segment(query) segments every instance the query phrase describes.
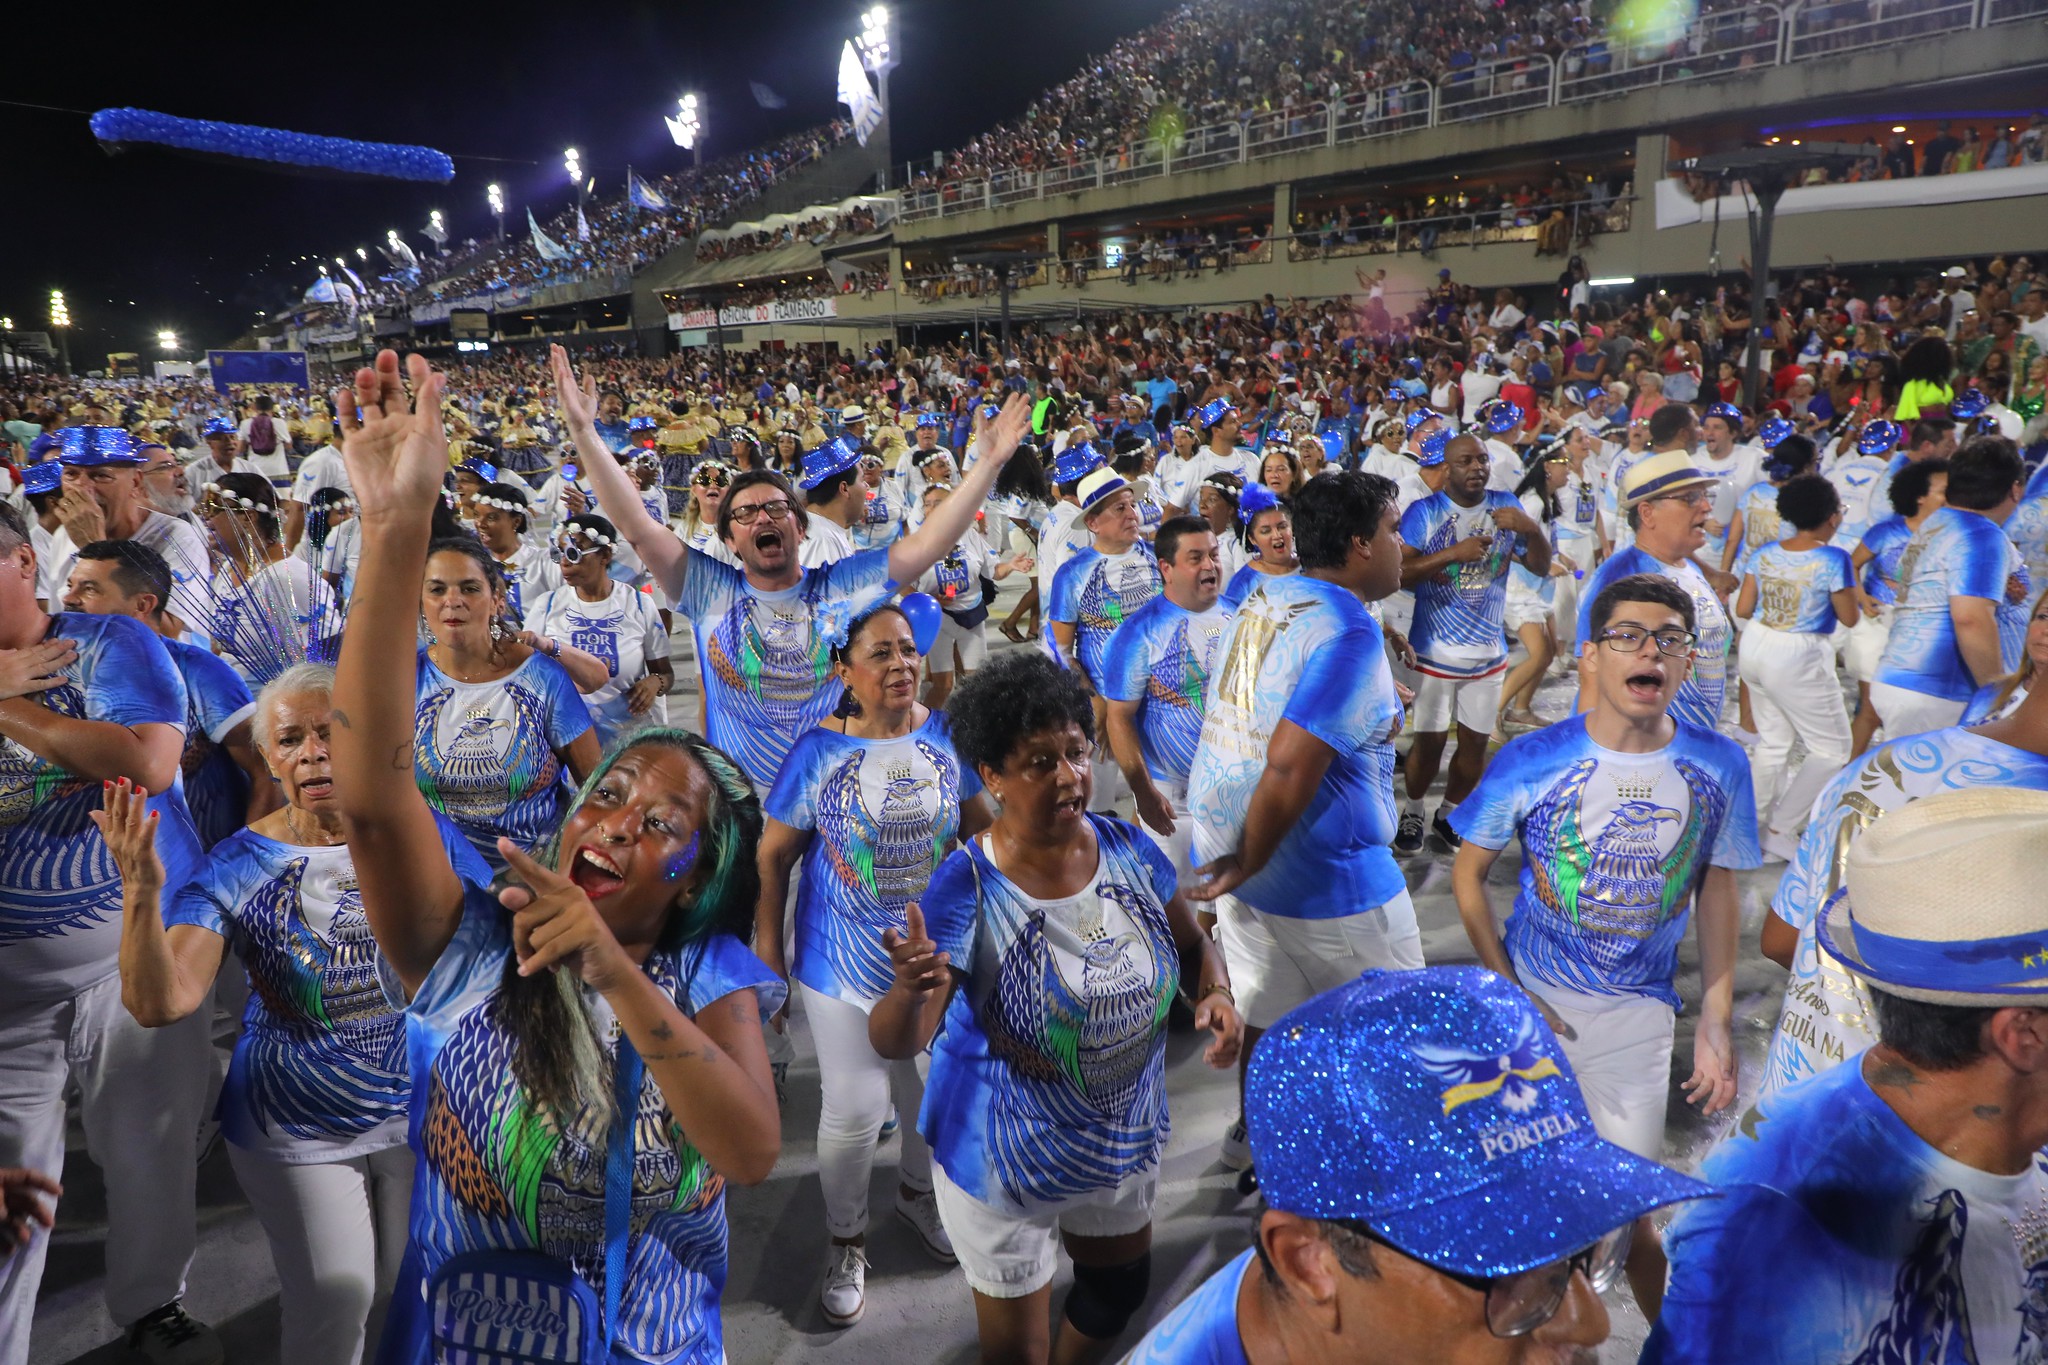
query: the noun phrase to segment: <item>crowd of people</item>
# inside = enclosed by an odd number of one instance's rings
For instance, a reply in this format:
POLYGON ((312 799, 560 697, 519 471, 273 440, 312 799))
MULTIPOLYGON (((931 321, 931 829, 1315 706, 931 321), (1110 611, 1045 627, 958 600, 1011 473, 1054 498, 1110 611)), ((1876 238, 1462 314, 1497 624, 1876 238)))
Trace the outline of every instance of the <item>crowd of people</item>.
POLYGON ((821 246, 874 233, 879 225, 876 210, 864 204, 842 212, 829 212, 801 222, 772 229, 715 238, 699 238, 696 257, 700 261, 722 260, 763 253, 800 242, 821 246))
POLYGON ((1576 265, 1550 291, 1390 290, 1187 315, 1105 314, 996 345, 494 357, 443 371, 387 353, 324 396, 12 375, 0 400, 8 497, 0 526, 0 1363, 25 1361, 74 1093, 107 1189, 107 1309, 137 1351, 179 1365, 220 1357, 181 1299, 195 1241, 195 1138, 213 1115, 278 1268, 284 1360, 418 1360, 723 1359, 727 1188, 776 1171, 799 1012, 818 1060, 821 1228, 784 1228, 830 1326, 860 1330, 879 1144, 900 1135, 891 1232, 962 1272, 985 1359, 1178 1362, 1459 1358, 1464 1351, 1596 1346, 1621 1281, 1652 1323, 1645 1361, 2030 1358, 2048 1316, 2037 994, 2048 927, 2025 851, 2048 852, 2048 538, 2047 287, 2024 257, 1945 268, 1936 284, 1795 275, 1759 310, 1737 288, 1593 299, 1576 265), (1157 1273, 1151 1250, 1176 1026, 1236 1080, 1240 1116, 1212 1138, 1251 1215, 1249 1246, 1134 1339, 1157 1273), (1782 862, 1757 949, 1791 973, 1781 998, 1736 1000, 1742 872, 1782 862), (1694 1014, 1684 1096, 1726 1129, 1696 1172, 1664 1164, 1679 1013, 1694 1014), (1410 886, 1446 867, 1476 967, 1428 965, 1410 886), (1763 1076, 1741 1075, 1735 1032, 1776 1021, 1763 1076), (1753 403, 1716 383, 1755 349, 1764 384, 1753 403), (1698 994, 1677 966, 1688 930, 1698 938, 1698 994), (1513 844, 1511 899, 1487 876, 1513 844), (240 1025, 223 1067, 214 1020, 240 1025))

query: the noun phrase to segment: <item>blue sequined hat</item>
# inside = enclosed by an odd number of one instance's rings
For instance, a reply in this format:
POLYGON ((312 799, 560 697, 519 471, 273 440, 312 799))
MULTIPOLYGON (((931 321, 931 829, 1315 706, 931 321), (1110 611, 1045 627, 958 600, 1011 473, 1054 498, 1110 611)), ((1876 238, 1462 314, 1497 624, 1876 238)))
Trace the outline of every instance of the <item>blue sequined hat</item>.
POLYGON ((1510 400, 1495 400, 1482 406, 1479 412, 1487 431, 1493 435, 1506 435, 1521 426, 1527 415, 1519 405, 1510 400))
POLYGON ((1792 422, 1781 417, 1772 417, 1762 422, 1758 429, 1757 437, 1758 443, 1766 449, 1772 449, 1788 437, 1796 433, 1796 427, 1792 422))
POLYGON ((1739 431, 1743 420, 1743 415, 1740 409, 1734 405, 1723 401, 1712 403, 1702 416, 1722 418, 1739 431))
POLYGON ((1649 1210, 1715 1193, 1709 1187, 1598 1137, 1569 1062, 1526 994, 1482 967, 1452 966, 1403 971, 1372 970, 1282 1016, 1253 1052, 1246 1084, 1245 1118, 1262 1193, 1272 1208, 1311 1219, 1356 1219, 1407 1255, 1439 1269, 1480 1277, 1512 1274, 1570 1256, 1649 1210))
POLYGON ((1054 464, 1054 478, 1056 483, 1062 485, 1077 483, 1091 472, 1107 463, 1101 453, 1086 441, 1070 445, 1056 457, 1054 464))
POLYGON ((203 425, 202 432, 203 437, 211 437, 217 435, 235 436, 236 432, 235 426, 223 418, 215 417, 207 420, 203 425))
POLYGON ((1866 455, 1890 455, 1898 448, 1905 430, 1899 423, 1886 419, 1877 419, 1868 423, 1859 435, 1856 445, 1857 452, 1866 455))
POLYGON ((1990 396, 1983 391, 1976 389, 1966 389, 1956 395, 1949 405, 1950 416, 1959 421, 1970 421, 1982 415, 1991 405, 1990 396))
POLYGON ((1408 378, 1399 381, 1396 386, 1404 396, 1412 398, 1426 398, 1428 394, 1428 386, 1420 379, 1408 378))
POLYGON ((476 457, 469 457, 461 461, 456 467, 456 471, 469 473, 486 483, 498 482, 498 469, 494 464, 476 457))
POLYGON ((1240 495, 1237 516, 1240 523, 1249 526, 1260 513, 1279 508, 1281 504, 1279 497, 1268 487, 1262 484, 1253 484, 1245 487, 1240 495))
POLYGON ((645 414, 630 417, 627 423, 628 432, 649 432, 658 430, 660 423, 655 417, 645 414))
POLYGON ((856 443, 843 436, 829 441, 804 455, 802 463, 802 475, 797 486, 808 491, 836 476, 856 467, 860 459, 860 452, 856 443))
POLYGON ((27 448, 27 459, 32 464, 42 459, 46 452, 53 450, 59 445, 58 439, 54 434, 45 433, 32 439, 27 448))
POLYGON ((1451 433, 1447 430, 1439 430, 1423 438, 1420 443, 1418 465, 1425 468, 1438 466, 1444 462, 1446 449, 1451 433))
POLYGON ((25 495, 39 495, 54 492, 61 486, 62 468, 56 461, 45 461, 27 466, 22 475, 25 495))
POLYGON ((916 414, 915 425, 918 429, 929 428, 939 428, 942 420, 938 413, 928 412, 916 414))
POLYGON ((139 465, 145 462, 133 439, 125 429, 111 426, 76 426, 61 429, 58 433, 58 459, 65 465, 85 467, 116 465, 139 465))
POLYGON ((1229 416, 1238 412, 1237 407, 1227 399, 1218 397, 1196 411, 1195 415, 1197 430, 1204 432, 1208 431, 1229 416))
POLYGON ((1421 408, 1410 411, 1403 419, 1407 432, 1411 435, 1423 424, 1432 420, 1442 420, 1442 414, 1430 408, 1421 408))

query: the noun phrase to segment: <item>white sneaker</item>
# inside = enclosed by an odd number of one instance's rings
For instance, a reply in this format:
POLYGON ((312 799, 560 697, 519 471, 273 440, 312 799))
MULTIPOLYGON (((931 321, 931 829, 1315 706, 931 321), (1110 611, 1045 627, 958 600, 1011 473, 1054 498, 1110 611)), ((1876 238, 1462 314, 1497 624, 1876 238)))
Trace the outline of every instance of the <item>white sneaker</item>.
POLYGON ((833 1326, 846 1327, 857 1323, 863 1315, 865 1272, 869 1265, 861 1246, 848 1244, 832 1247, 833 1259, 827 1270, 820 1301, 824 1316, 833 1326))
POLYGON ((1253 1155, 1249 1145, 1245 1121, 1241 1115, 1226 1132, 1221 1142, 1220 1159, 1226 1169, 1237 1171, 1249 1169, 1253 1164, 1253 1155))
POLYGON ((128 1349, 154 1365, 223 1365, 225 1357, 221 1342, 211 1329, 188 1315, 180 1302, 174 1301, 144 1317, 130 1327, 126 1340, 128 1349))
POLYGON ((913 1197, 906 1197, 899 1189, 896 1204, 897 1215, 916 1232, 928 1253, 936 1260, 948 1264, 957 1263, 957 1256, 939 1215, 935 1195, 929 1192, 913 1197))

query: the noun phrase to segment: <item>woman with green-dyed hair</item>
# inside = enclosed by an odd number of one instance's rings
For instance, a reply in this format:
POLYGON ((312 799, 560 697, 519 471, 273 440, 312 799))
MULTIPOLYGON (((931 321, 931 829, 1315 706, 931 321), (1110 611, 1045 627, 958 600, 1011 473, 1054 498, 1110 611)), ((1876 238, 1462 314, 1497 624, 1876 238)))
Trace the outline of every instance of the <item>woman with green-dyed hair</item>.
POLYGON ((898 1111, 914 1120, 903 1126, 897 1211, 935 1260, 955 1260, 932 1194, 930 1150, 913 1128, 924 1095, 918 1061, 880 1058, 868 1040, 867 1015, 895 978, 881 933, 905 927, 904 905, 918 898, 956 838, 972 838, 994 818, 977 776, 957 760, 946 715, 917 701, 921 656, 904 612, 891 602, 856 620, 834 650, 834 668, 846 688, 838 714, 797 739, 767 800, 755 942, 761 957, 800 988, 820 1064, 822 1103, 818 1128, 818 1164, 832 1246, 820 1295, 823 1314, 834 1326, 851 1326, 863 1312, 868 1193, 875 1152, 894 1095, 898 1111), (783 948, 783 922, 791 872, 803 860, 795 907, 792 953, 783 948))
POLYGON ((786 989, 746 946, 758 887, 759 806, 746 780, 725 756, 686 731, 655 729, 625 737, 601 757, 549 837, 530 854, 500 838, 505 872, 494 895, 483 860, 449 839, 412 779, 413 711, 405 688, 418 588, 445 462, 440 376, 413 356, 409 403, 396 355, 386 351, 341 394, 344 457, 360 504, 364 553, 334 689, 333 766, 344 828, 391 992, 404 1000, 414 1094, 409 1131, 418 1160, 408 1251, 380 1359, 408 1363, 472 1358, 516 1346, 527 1360, 605 1359, 713 1364, 724 1359, 718 1302, 727 1264, 723 1182, 765 1180, 779 1155, 779 1121, 761 1026, 786 989))

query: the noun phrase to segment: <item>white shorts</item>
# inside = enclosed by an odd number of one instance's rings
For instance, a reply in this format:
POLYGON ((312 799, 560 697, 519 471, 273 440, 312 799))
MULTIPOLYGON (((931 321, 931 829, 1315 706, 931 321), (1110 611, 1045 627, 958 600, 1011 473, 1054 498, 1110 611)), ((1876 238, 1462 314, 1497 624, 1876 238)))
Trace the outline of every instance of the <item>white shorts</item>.
POLYGON ((1412 713, 1414 732, 1424 734, 1448 732, 1454 716, 1458 725, 1482 735, 1489 735, 1494 728, 1500 705, 1505 664, 1478 678, 1454 679, 1435 676, 1427 672, 1418 674, 1412 713))
POLYGON ((1542 624, 1550 618, 1552 607, 1540 594, 1518 586, 1511 587, 1505 601, 1505 625, 1510 634, 1517 633, 1523 625, 1542 624))
POLYGON ((997 1209, 962 1191, 935 1163, 932 1174, 938 1212, 971 1290, 996 1299, 1022 1298, 1049 1284, 1055 1269, 1060 1233, 1082 1237, 1107 1238, 1136 1232, 1151 1224, 1159 1172, 1156 1164, 1126 1178, 1121 1184, 1045 1206, 1027 1214, 997 1209))
POLYGON ((1576 1039, 1558 1039, 1576 1076, 1596 1130, 1601 1137, 1647 1159, 1662 1160, 1676 1013, 1667 1003, 1647 997, 1594 995, 1557 987, 1524 974, 1522 981, 1571 1027, 1576 1039))
POLYGON ((1325 919, 1296 919, 1262 913, 1233 899, 1217 902, 1219 935, 1239 1011, 1248 1027, 1268 1030, 1289 1010, 1374 968, 1420 969, 1424 963, 1415 911, 1407 889, 1383 905, 1354 915, 1325 919))
POLYGON ((1881 719, 1884 737, 1887 741, 1911 735, 1954 726, 1959 722, 1966 708, 1966 703, 1914 691, 1881 682, 1871 684, 1871 702, 1881 719))
POLYGON ((955 671, 954 659, 956 646, 961 669, 971 673, 987 663, 986 622, 973 627, 964 627, 942 612, 940 629, 927 659, 928 670, 935 675, 949 675, 955 671))

